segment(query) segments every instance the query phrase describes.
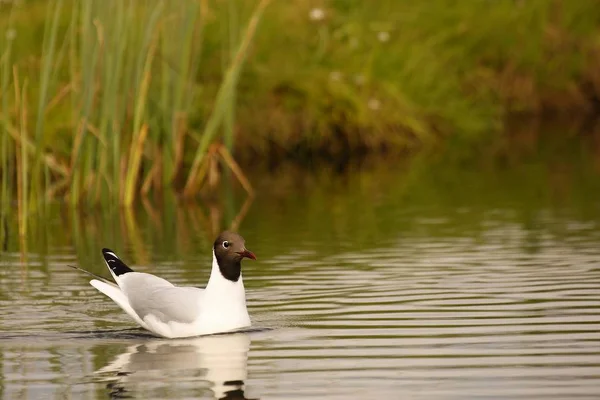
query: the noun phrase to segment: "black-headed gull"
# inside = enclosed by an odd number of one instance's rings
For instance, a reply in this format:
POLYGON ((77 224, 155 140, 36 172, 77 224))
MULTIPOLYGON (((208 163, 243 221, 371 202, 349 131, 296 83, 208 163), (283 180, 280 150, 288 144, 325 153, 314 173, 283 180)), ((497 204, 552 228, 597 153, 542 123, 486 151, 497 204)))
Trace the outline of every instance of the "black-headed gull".
POLYGON ((211 274, 206 288, 176 286, 164 279, 148 273, 135 272, 119 259, 114 252, 106 248, 102 250, 105 261, 116 283, 105 280, 92 279, 90 284, 115 302, 135 321, 144 328, 162 337, 171 338, 196 336, 231 331, 250 326, 251 322, 246 308, 245 291, 241 271, 241 262, 244 257, 256 260, 255 255, 245 248, 245 241, 239 234, 225 231, 219 235, 213 245, 213 257, 211 274))

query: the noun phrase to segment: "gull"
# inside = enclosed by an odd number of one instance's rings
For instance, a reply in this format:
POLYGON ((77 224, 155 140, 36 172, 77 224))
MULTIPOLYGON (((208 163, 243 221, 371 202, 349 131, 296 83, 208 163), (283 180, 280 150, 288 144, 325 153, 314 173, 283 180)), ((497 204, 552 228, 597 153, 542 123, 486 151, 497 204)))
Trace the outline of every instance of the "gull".
POLYGON ((89 282, 96 289, 111 299, 119 306, 141 327, 159 336, 167 338, 181 338, 234 331, 252 325, 247 311, 244 287, 241 270, 241 262, 243 258, 256 259, 255 254, 246 249, 243 237, 236 233, 225 231, 218 236, 213 245, 212 269, 209 280, 205 289, 175 285, 164 279, 148 273, 136 272, 127 266, 111 249, 103 248, 102 252, 105 262, 116 284, 80 268, 73 267, 96 277, 89 282))

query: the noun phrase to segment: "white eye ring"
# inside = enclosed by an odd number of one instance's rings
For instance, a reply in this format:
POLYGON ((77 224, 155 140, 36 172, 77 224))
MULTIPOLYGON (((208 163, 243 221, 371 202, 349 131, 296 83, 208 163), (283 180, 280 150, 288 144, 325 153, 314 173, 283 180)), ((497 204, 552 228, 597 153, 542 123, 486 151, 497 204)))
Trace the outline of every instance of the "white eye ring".
POLYGON ((231 244, 227 241, 223 241, 222 244, 223 248, 227 249, 229 246, 231 244))

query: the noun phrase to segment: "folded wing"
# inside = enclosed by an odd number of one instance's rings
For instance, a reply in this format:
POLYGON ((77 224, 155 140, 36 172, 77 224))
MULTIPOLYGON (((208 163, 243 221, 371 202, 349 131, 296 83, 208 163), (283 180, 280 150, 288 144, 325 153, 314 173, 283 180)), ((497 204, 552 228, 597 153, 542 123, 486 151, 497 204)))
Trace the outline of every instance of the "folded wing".
POLYGON ((120 276, 119 284, 131 307, 142 321, 149 316, 153 316, 160 321, 166 323, 172 322, 191 323, 195 321, 200 313, 202 289, 191 287, 178 287, 163 279, 150 274, 133 272, 120 276))

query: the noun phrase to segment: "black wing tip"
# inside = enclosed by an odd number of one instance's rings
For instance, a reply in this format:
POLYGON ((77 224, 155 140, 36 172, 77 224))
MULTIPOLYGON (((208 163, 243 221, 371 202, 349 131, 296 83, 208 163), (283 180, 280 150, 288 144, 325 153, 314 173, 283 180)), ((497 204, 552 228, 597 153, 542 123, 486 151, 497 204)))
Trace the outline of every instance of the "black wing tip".
POLYGON ((116 254, 115 252, 107 248, 103 248, 102 251, 103 256, 106 261, 113 260, 119 260, 120 262, 120 259, 116 254))
POLYGON ((120 260, 116 253, 111 250, 107 248, 103 248, 102 251, 105 261, 110 270, 117 276, 119 276, 129 272, 135 272, 120 260))

